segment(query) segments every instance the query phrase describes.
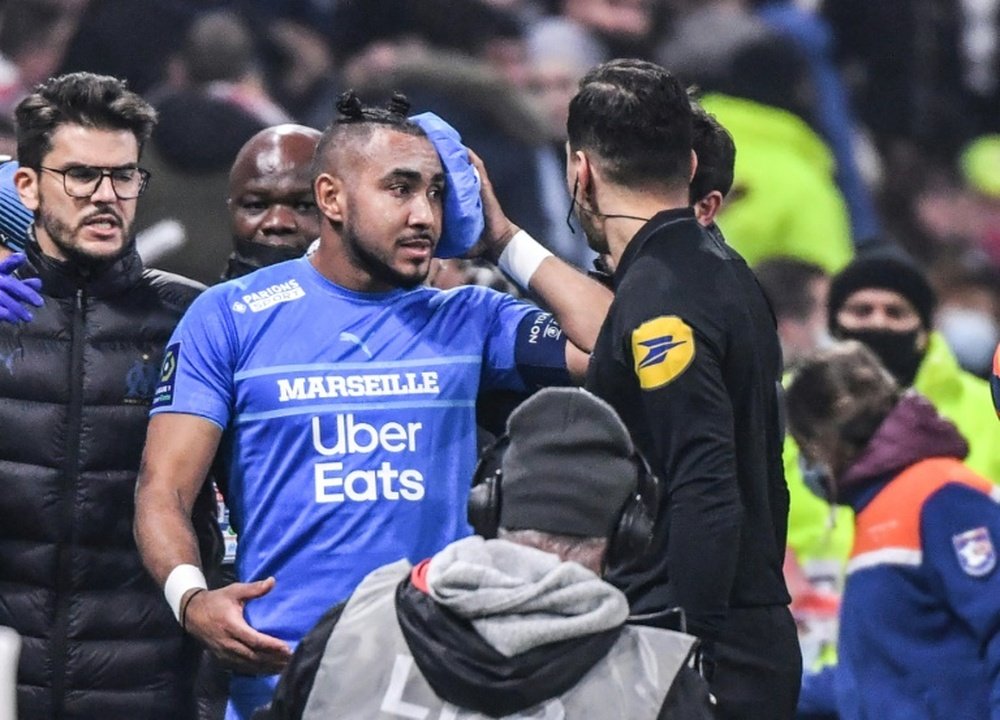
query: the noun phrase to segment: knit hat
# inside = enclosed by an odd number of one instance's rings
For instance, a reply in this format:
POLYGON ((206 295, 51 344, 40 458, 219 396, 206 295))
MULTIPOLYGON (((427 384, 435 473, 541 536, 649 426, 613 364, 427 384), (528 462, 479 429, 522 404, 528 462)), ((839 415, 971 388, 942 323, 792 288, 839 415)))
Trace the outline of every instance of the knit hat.
POLYGON ((27 237, 28 228, 33 222, 33 213, 24 206, 21 201, 13 182, 13 177, 19 166, 16 161, 0 162, 0 243, 14 250, 23 250, 27 237))
POLYGON ((850 296, 858 290, 867 289, 879 289, 897 292, 911 303, 919 315, 924 329, 930 329, 936 302, 936 296, 925 275, 915 263, 899 252, 878 251, 857 258, 832 279, 828 299, 828 325, 832 333, 837 327, 836 318, 839 311, 850 296))
POLYGON ((573 388, 547 388, 538 392, 518 407, 510 416, 507 426, 509 445, 503 457, 499 526, 508 529, 532 529, 555 534, 583 537, 610 537, 627 499, 637 491, 639 467, 634 457, 634 447, 627 429, 610 405, 585 390, 573 388))

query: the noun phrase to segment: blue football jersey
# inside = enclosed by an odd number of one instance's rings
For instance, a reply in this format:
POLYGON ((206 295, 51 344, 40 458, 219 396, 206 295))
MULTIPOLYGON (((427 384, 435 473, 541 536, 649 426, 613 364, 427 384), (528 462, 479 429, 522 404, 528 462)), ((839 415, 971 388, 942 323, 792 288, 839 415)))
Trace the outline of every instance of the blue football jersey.
POLYGON ((275 576, 275 589, 246 606, 247 622, 260 631, 296 644, 327 608, 345 599, 371 570, 404 557, 416 563, 469 533, 465 507, 476 456, 475 402, 480 390, 529 390, 533 370, 551 378, 553 366, 564 366, 565 339, 551 315, 507 295, 477 286, 444 291, 424 287, 373 294, 354 293, 326 280, 306 258, 276 265, 208 289, 189 309, 169 342, 152 411, 199 415, 227 430, 228 505, 240 535, 236 559, 237 578, 246 582, 275 576))

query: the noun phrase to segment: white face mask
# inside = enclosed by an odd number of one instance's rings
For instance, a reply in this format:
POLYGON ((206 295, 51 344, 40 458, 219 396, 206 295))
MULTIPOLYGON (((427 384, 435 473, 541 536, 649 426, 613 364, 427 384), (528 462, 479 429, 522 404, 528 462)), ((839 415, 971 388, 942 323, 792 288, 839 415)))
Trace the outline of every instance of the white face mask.
POLYGON ((936 323, 937 327, 954 353, 963 369, 984 377, 990 372, 994 352, 1000 339, 1000 327, 992 316, 984 312, 968 308, 956 307, 943 309, 938 313, 936 323))

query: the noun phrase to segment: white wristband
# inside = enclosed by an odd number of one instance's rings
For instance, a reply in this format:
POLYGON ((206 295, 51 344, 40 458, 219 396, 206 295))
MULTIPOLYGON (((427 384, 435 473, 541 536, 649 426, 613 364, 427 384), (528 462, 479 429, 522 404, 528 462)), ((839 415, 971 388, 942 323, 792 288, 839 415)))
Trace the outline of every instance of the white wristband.
POLYGON ((523 230, 519 230, 511 239, 499 257, 498 266, 506 275, 523 289, 528 289, 530 279, 544 260, 554 255, 523 230))
POLYGON ((182 564, 175 567, 169 574, 164 586, 164 595, 176 619, 180 622, 180 603, 185 593, 193 588, 207 589, 206 579, 202 571, 196 566, 189 564, 182 564))

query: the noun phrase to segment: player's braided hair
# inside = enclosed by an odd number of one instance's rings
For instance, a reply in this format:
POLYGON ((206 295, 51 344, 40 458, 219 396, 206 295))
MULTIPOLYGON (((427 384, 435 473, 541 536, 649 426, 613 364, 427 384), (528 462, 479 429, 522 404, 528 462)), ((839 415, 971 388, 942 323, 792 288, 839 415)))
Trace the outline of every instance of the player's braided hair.
POLYGON ((407 117, 411 106, 409 101, 405 95, 399 92, 394 92, 384 107, 365 106, 354 90, 348 90, 340 95, 336 103, 336 108, 339 115, 335 120, 336 124, 363 123, 402 124, 408 122, 407 117))
POLYGON ((406 134, 422 136, 426 133, 408 117, 411 106, 407 96, 395 91, 383 107, 365 106, 353 88, 341 94, 336 103, 337 115, 323 133, 314 156, 313 175, 317 175, 324 171, 328 150, 332 146, 337 147, 346 142, 362 142, 368 139, 375 128, 384 127, 406 134))

